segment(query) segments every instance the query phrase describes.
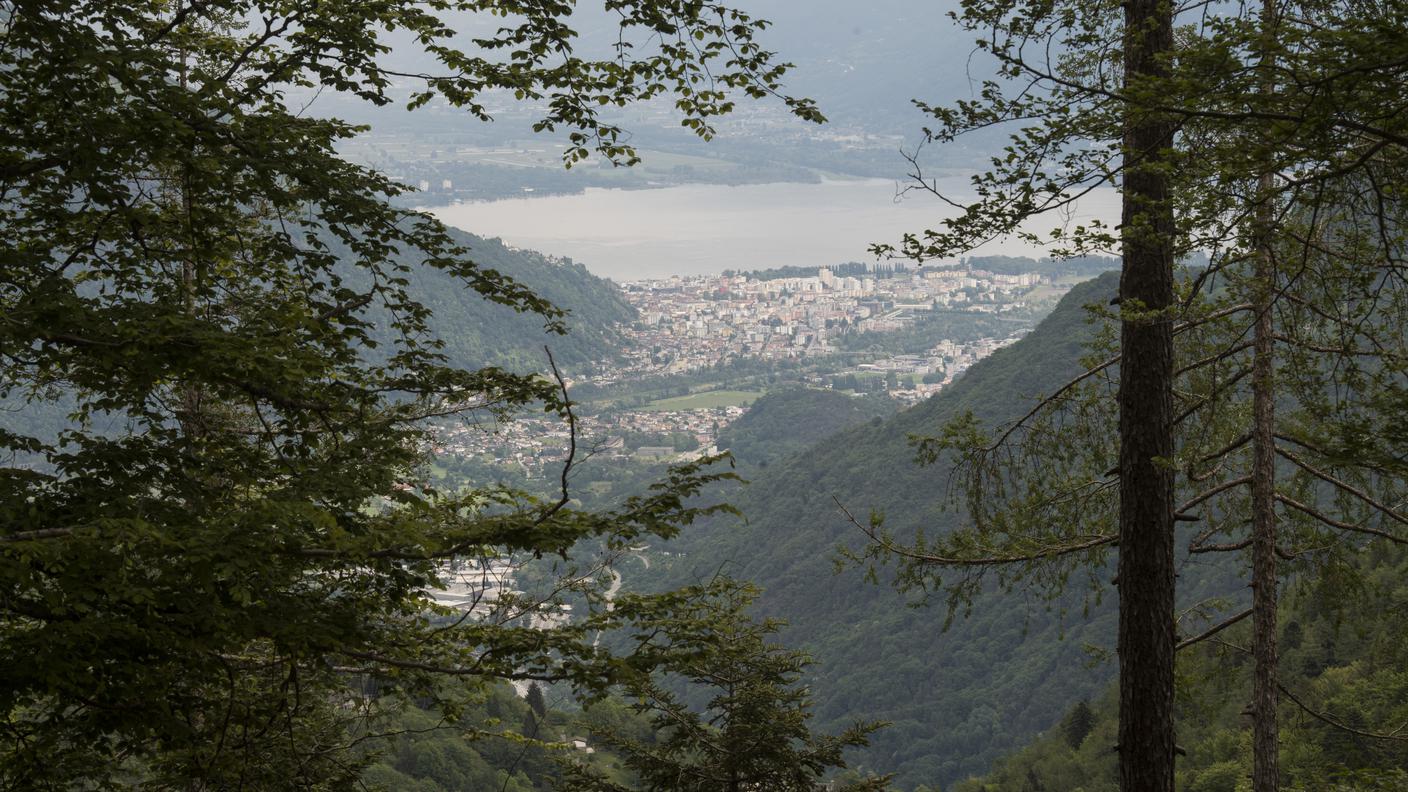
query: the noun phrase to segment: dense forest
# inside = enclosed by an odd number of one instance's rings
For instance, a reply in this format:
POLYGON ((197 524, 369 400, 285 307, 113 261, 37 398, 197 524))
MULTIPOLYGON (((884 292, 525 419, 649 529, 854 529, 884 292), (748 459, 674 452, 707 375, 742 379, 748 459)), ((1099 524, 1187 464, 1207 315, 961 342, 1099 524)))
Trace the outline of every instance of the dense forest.
POLYGON ((755 401, 745 415, 720 431, 717 443, 719 450, 730 452, 746 469, 763 468, 804 450, 832 435, 862 423, 880 424, 882 419, 894 413, 899 405, 884 396, 850 397, 835 391, 796 387, 774 390, 755 401))
MULTIPOLYGON (((464 247, 479 266, 523 285, 534 293, 566 312, 566 334, 548 333, 541 317, 525 314, 508 306, 489 303, 445 272, 431 267, 416 267, 408 285, 408 293, 431 312, 430 331, 445 343, 444 352, 452 364, 469 369, 493 364, 531 371, 545 368, 543 346, 550 346, 559 363, 570 368, 613 357, 620 345, 619 325, 635 320, 635 313, 612 283, 589 273, 582 265, 566 260, 554 259, 537 252, 506 246, 501 240, 481 238, 456 229, 446 229, 452 242, 464 247)), ((358 282, 358 273, 351 269, 345 274, 349 284, 358 282)), ((378 325, 389 326, 385 316, 378 316, 378 325)), ((408 260, 414 254, 400 254, 408 260)))
MULTIPOLYGON (((1350 607, 1332 584, 1293 580, 1281 612, 1282 682, 1298 699, 1317 702, 1315 714, 1303 710, 1286 720, 1282 734, 1285 788, 1304 791, 1333 789, 1398 790, 1408 784, 1408 745, 1399 733, 1372 731, 1372 724, 1401 724, 1408 720, 1408 649, 1402 639, 1408 607, 1408 564, 1401 550, 1383 556, 1363 558, 1366 598, 1350 607)), ((1250 738, 1238 676, 1249 672, 1249 631, 1233 627, 1217 644, 1179 660, 1184 687, 1179 693, 1178 738, 1185 752, 1179 763, 1178 787, 1192 792, 1238 792, 1251 770, 1244 746, 1250 738)), ((959 792, 1050 792, 1081 789, 1090 792, 1119 789, 1113 752, 1118 698, 1108 689, 1089 701, 1079 702, 1028 747, 1000 761, 990 774, 948 787, 959 792)))
MULTIPOLYGON (((563 2, 291 3, 280 0, 0 0, 0 789, 335 790, 662 792, 1076 792, 1386 792, 1408 787, 1408 533, 1408 211, 1408 15, 1400 2, 1269 1, 1233 7, 1131 0, 1113 8, 1074 0, 965 1, 953 10, 885 3, 755 4, 782 17, 811 77, 773 50, 772 22, 718 1, 610 0, 587 11, 563 2), (847 124, 828 156, 863 147, 843 172, 871 172, 896 125, 922 116, 921 137, 898 148, 906 196, 937 200, 936 222, 871 246, 881 271, 952 262, 1012 274, 1033 265, 980 251, 998 239, 1042 248, 1046 295, 1086 275, 1033 330, 1040 311, 935 311, 898 333, 843 337, 839 353, 921 351, 940 339, 1023 338, 979 361, 935 396, 900 412, 829 360, 734 360, 640 384, 570 385, 617 349, 634 312, 612 285, 579 266, 448 228, 420 210, 404 180, 342 155, 367 126, 324 115, 317 97, 486 124, 505 111, 560 147, 562 165, 634 166, 641 158, 627 121, 664 111, 680 138, 708 143, 733 119, 756 136, 740 168, 828 121, 803 85, 830 96, 847 124), (658 443, 681 453, 669 467, 606 464, 578 436, 584 418, 717 386, 720 377, 768 390, 786 373, 831 387, 770 392, 719 437, 722 455, 696 454, 705 427, 621 429, 620 450, 658 443), (439 465, 436 452, 448 421, 491 427, 531 412, 563 447, 549 475, 503 474, 492 455, 439 465), (979 71, 950 68, 966 50, 931 35, 939 23, 978 43, 979 71), (1078 202, 1101 194, 1118 199, 1119 221, 1090 217, 1078 202), (968 181, 956 194, 934 172, 935 158, 968 181), (874 81, 900 61, 914 82, 874 81)), ((822 177, 788 155, 768 172, 822 177)))

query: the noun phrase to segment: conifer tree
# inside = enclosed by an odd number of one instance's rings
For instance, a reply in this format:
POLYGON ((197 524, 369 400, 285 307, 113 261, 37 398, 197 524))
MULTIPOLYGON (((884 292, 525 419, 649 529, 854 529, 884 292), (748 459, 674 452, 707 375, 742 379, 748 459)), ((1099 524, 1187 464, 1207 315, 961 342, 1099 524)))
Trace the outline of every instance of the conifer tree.
MULTIPOLYGON (((874 520, 865 528, 877 553, 902 559, 901 582, 949 589, 952 606, 977 593, 987 570, 998 568, 1005 583, 1060 590, 1080 568, 1102 568, 1104 549, 1119 546, 1123 686, 1128 620, 1157 612, 1169 629, 1146 622, 1138 633, 1160 636, 1133 660, 1160 669, 1160 691, 1171 686, 1172 601, 1130 601, 1131 587, 1172 592, 1172 520, 1207 523, 1189 550, 1252 550, 1255 607, 1230 619, 1256 614, 1254 722, 1258 790, 1275 787, 1275 619, 1278 555, 1324 564, 1329 555, 1278 542, 1277 509, 1333 529, 1400 542, 1401 531, 1366 527, 1363 507, 1394 523, 1395 475, 1382 465, 1341 478, 1326 459, 1307 461, 1300 443, 1322 448, 1317 433, 1338 433, 1348 415, 1365 422, 1403 371, 1400 340, 1379 335, 1399 325, 1398 264, 1402 256, 1403 96, 1394 85, 1403 75, 1401 15, 1376 4, 1272 4, 1218 16, 1180 12, 1181 31, 1138 76, 1141 34, 1166 35, 1174 7, 1124 4, 1126 26, 1117 30, 1094 6, 1000 3, 966 4, 961 21, 985 34, 979 45, 997 56, 1003 80, 987 83, 979 98, 947 108, 923 105, 939 122, 928 143, 1005 124, 1018 127, 1005 154, 974 179, 977 201, 951 203, 961 211, 944 225, 880 250, 924 260, 962 252, 996 235, 1015 234, 1070 254, 1121 244, 1125 257, 1115 334, 1106 329, 1087 368, 1013 424, 991 432, 962 419, 919 447, 922 461, 958 460, 966 471, 962 486, 973 528, 951 536, 899 542, 874 520), (1122 189, 1125 211, 1117 237, 1096 224, 1059 228, 1048 238, 1022 226, 1107 183, 1122 189), (1174 301, 1161 285, 1155 302, 1131 293, 1130 266, 1139 266, 1148 244, 1171 252, 1157 272, 1172 286, 1172 257, 1210 250, 1211 265, 1185 271, 1174 301), (1157 347, 1157 381, 1172 408, 1163 419, 1129 425, 1131 391, 1157 347), (1164 479, 1177 472, 1183 505, 1163 519, 1164 479), (1295 361, 1297 384, 1285 388, 1272 376, 1274 358, 1295 361), (1209 540, 1247 517, 1254 526, 1248 539, 1224 543, 1209 540), (1164 321, 1176 346, 1138 347, 1164 321), (1330 396, 1324 378, 1351 371, 1353 384, 1330 396), (1297 419, 1278 421, 1279 401, 1305 402, 1297 419), (1130 145, 1131 124, 1151 132, 1143 148, 1130 145), (1129 508, 1147 511, 1144 529, 1132 534, 1129 508), (1157 462, 1146 484, 1133 456, 1157 462), (1297 472, 1282 488, 1274 459, 1297 472), (1160 558, 1156 567, 1128 567, 1127 560, 1160 558), (1276 315, 1309 318, 1304 331, 1276 315), (1131 429, 1146 433, 1139 449, 1131 448, 1131 429), (1347 505, 1359 516, 1348 520, 1333 513, 1347 505), (1159 212, 1130 214, 1141 204, 1159 212), (1101 429, 1118 420, 1119 434, 1101 429)), ((1124 788, 1171 784, 1172 779, 1128 776, 1130 741, 1120 738, 1124 788)), ((1158 765, 1172 767, 1171 719, 1160 714, 1158 765)), ((915 187, 938 194, 913 155, 915 187)), ((1224 627, 1225 622, 1177 644, 1186 647, 1224 627)), ((1122 714, 1142 712, 1123 699, 1122 714)))

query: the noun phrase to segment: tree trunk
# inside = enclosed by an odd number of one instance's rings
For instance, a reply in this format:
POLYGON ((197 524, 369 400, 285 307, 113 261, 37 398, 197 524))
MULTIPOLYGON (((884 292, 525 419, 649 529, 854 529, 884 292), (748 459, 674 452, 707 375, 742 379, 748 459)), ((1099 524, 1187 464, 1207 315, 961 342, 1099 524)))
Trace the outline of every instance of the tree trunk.
MULTIPOLYGON (((1256 254, 1256 287, 1258 291, 1252 367, 1253 415, 1252 506, 1252 559, 1254 680, 1251 710, 1253 721, 1253 792, 1276 792, 1279 788, 1278 750, 1277 629, 1278 580, 1276 551, 1277 531, 1275 508, 1273 356, 1272 341, 1272 265, 1269 252, 1263 246, 1256 254)), ((1257 213, 1269 212, 1268 208, 1258 208, 1257 213)))
POLYGON ((1173 675, 1174 667, 1174 550, 1172 404, 1173 364, 1172 319, 1167 309, 1173 304, 1173 220, 1167 169, 1174 128, 1168 119, 1142 110, 1136 97, 1149 89, 1140 83, 1165 75, 1173 45, 1171 5, 1165 0, 1126 0, 1125 9, 1125 74, 1132 101, 1125 107, 1121 301, 1122 317, 1119 401, 1120 468, 1119 571, 1120 616, 1118 641, 1120 680, 1119 767, 1122 792, 1172 792, 1174 785, 1173 675))
MULTIPOLYGON (((1274 178, 1269 170, 1260 176, 1254 222, 1254 258, 1255 324, 1253 332, 1252 394, 1253 398, 1252 523, 1253 654, 1254 664, 1251 711, 1253 720, 1253 792, 1275 792, 1279 789, 1277 604, 1278 597, 1275 457, 1274 362, 1272 310, 1275 292, 1275 267, 1272 239, 1274 178)), ((1263 43, 1261 66, 1269 70, 1272 65, 1276 15, 1274 0, 1264 0, 1261 19, 1263 43)), ((1268 92, 1275 89, 1268 76, 1262 90, 1268 92)))

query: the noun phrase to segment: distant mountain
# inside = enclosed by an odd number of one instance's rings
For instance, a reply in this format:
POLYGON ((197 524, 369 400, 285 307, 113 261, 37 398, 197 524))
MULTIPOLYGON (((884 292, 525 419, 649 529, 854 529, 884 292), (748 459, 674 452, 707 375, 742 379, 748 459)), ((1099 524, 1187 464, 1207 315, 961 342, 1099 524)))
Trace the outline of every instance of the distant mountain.
MULTIPOLYGON (((1064 624, 1041 603, 995 592, 976 599, 970 613, 943 631, 944 605, 918 609, 887 585, 867 582, 862 570, 835 571, 837 545, 857 546, 863 537, 838 511, 837 500, 862 519, 873 509, 884 513, 887 527, 902 536, 920 526, 932 532, 953 528, 957 515, 944 509, 949 471, 915 465, 909 437, 932 432, 965 409, 990 423, 1017 418, 1037 394, 1048 393, 1078 371, 1083 342, 1089 332, 1082 305, 1107 301, 1116 292, 1117 274, 1111 273, 1076 287, 1030 335, 973 366, 963 377, 930 400, 876 425, 869 422, 832 436, 761 471, 734 501, 747 520, 722 520, 684 532, 663 585, 707 577, 719 570, 762 585, 764 613, 789 622, 783 640, 817 657, 811 681, 820 724, 826 729, 869 717, 893 723, 877 734, 862 760, 873 769, 898 772, 902 788, 951 781, 985 771, 995 759, 1025 744, 1034 734, 1053 725, 1076 700, 1097 695, 1114 671, 1110 664, 1089 666, 1087 643, 1112 649, 1115 623, 1111 596, 1084 619, 1077 591, 1064 624)), ((1189 575, 1180 581, 1190 596, 1199 588, 1189 575)))
MULTIPOLYGON (((961 7, 957 0, 806 0, 730 0, 725 5, 773 22, 757 39, 759 44, 796 66, 785 78, 786 93, 814 98, 829 119, 873 132, 917 136, 925 118, 914 109, 913 98, 941 105, 975 97, 983 81, 995 75, 995 62, 976 51, 978 34, 962 30, 947 16, 961 7)), ((316 96, 315 112, 373 124, 382 129, 400 127, 411 133, 428 126, 437 131, 473 131, 465 114, 437 102, 411 116, 400 101, 381 109, 342 95, 316 96)), ((619 35, 619 15, 588 1, 575 6, 570 23, 579 34, 578 53, 586 57, 611 57, 619 35)), ((454 42, 468 52, 492 58, 498 54, 474 46, 475 36, 489 36, 504 23, 501 18, 477 12, 450 12, 444 16, 459 35, 454 42)), ((381 37, 390 50, 385 57, 386 66, 408 72, 436 71, 437 64, 402 30, 381 37)), ((490 95, 499 134, 524 136, 529 132, 528 114, 541 109, 490 95)), ((632 37, 642 53, 650 42, 638 28, 632 37)), ((641 132, 639 124, 628 123, 639 114, 631 110, 620 114, 634 132, 641 132)), ((307 103, 316 94, 291 93, 291 98, 307 103)), ((409 95, 410 83, 392 89, 393 95, 409 95)))
POLYGON ((798 67, 788 75, 787 91, 816 99, 823 112, 833 121, 861 125, 870 130, 915 136, 924 120, 910 102, 915 99, 942 104, 974 97, 977 87, 994 73, 994 62, 975 54, 975 34, 961 30, 947 16, 961 6, 953 0, 871 0, 862 4, 848 0, 734 0, 736 5, 773 22, 762 42, 798 67))

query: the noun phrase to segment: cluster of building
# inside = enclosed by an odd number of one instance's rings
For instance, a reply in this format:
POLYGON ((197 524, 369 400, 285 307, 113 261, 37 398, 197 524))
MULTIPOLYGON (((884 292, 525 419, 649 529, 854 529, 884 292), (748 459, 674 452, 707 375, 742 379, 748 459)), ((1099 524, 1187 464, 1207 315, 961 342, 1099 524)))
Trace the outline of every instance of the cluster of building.
MULTIPOLYGON (((933 268, 864 273, 852 266, 848 275, 823 268, 814 276, 763 279, 743 274, 684 276, 626 283, 623 292, 638 311, 639 320, 626 331, 628 339, 621 362, 602 365, 592 380, 603 385, 647 376, 698 371, 735 358, 778 359, 836 354, 836 340, 848 333, 896 331, 924 312, 949 307, 1001 313, 1025 305, 1023 298, 1047 279, 1035 273, 1005 275, 974 269, 933 268)), ((673 461, 711 450, 720 429, 742 414, 746 408, 737 406, 708 409, 611 411, 578 419, 577 448, 600 460, 673 461), (675 438, 675 444, 640 443, 642 437, 675 438)), ((904 401, 920 401, 947 385, 975 362, 1021 337, 1019 332, 1003 338, 985 338, 963 343, 943 339, 925 352, 867 359, 846 358, 847 368, 813 384, 833 383, 853 376, 904 401)), ((531 416, 492 426, 455 425, 443 429, 436 453, 517 467, 530 477, 562 464, 571 438, 568 424, 554 416, 531 416)))
MULTIPOLYGON (((1036 274, 1002 275, 976 270, 939 270, 903 271, 884 277, 873 274, 843 275, 822 268, 816 276, 760 279, 742 275, 693 276, 627 283, 625 293, 638 310, 641 320, 627 332, 632 343, 623 351, 626 364, 606 366, 597 377, 603 381, 702 369, 732 357, 780 358, 832 354, 834 340, 846 333, 895 331, 912 322, 919 312, 950 306, 989 311, 1012 310, 1043 279, 1036 274)), ((714 451, 720 430, 745 413, 744 406, 681 410, 616 410, 579 417, 575 433, 579 458, 607 464, 676 462, 714 451)), ((521 469, 528 478, 558 474, 574 438, 567 422, 554 415, 528 415, 513 421, 486 425, 454 424, 441 428, 434 450, 438 455, 521 469)), ((943 339, 924 352, 858 360, 826 382, 836 383, 838 377, 879 385, 901 401, 918 401, 943 388, 974 363, 1021 336, 1017 333, 1003 338, 986 338, 964 343, 943 339)), ((429 592, 441 606, 483 619, 513 617, 503 606, 523 594, 514 588, 516 569, 508 559, 458 559, 441 568, 442 587, 429 592)), ((570 605, 557 605, 542 609, 529 607, 523 614, 534 627, 551 627, 572 619, 570 605)))
POLYGON ((1003 338, 984 338, 962 344, 947 340, 943 340, 923 354, 902 354, 856 365, 855 370, 861 373, 895 374, 906 379, 902 386, 889 391, 891 396, 903 402, 914 402, 929 397, 951 383, 972 365, 997 350, 1016 342, 1026 331, 1022 331, 1003 338))
MULTIPOLYGON (((495 556, 483 558, 456 558, 439 565, 439 585, 425 591, 437 605, 453 611, 469 614, 477 620, 489 620, 502 623, 517 621, 535 629, 549 629, 561 626, 572 620, 572 604, 536 600, 524 597, 524 592, 514 588, 519 567, 510 557, 495 556)), ((527 694, 524 688, 519 695, 527 694)))
MULTIPOLYGON (((645 461, 674 461, 712 451, 719 430, 743 414, 747 408, 738 405, 714 408, 672 411, 656 410, 616 411, 578 418, 576 441, 580 458, 614 461, 633 459, 645 461), (673 436, 691 438, 690 448, 680 449, 673 445, 645 444, 627 441, 645 437, 673 436)), ((465 458, 476 458, 491 464, 517 466, 527 475, 534 476, 546 469, 556 469, 565 461, 572 439, 569 424, 557 416, 529 415, 513 421, 489 425, 454 424, 441 429, 434 450, 436 454, 465 458)))
POLYGON ((758 358, 768 360, 834 354, 836 339, 847 333, 895 331, 913 322, 921 312, 951 307, 998 312, 1024 307, 1023 297, 1044 280, 1039 274, 1004 275, 978 270, 928 268, 847 277, 822 267, 816 276, 758 279, 743 275, 674 276, 666 279, 624 283, 625 296, 639 311, 639 321, 628 332, 633 342, 624 374, 646 372, 676 373, 707 368, 730 358, 758 358))

